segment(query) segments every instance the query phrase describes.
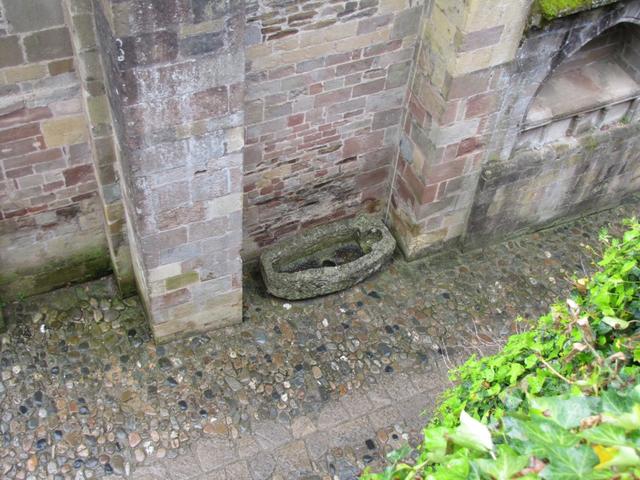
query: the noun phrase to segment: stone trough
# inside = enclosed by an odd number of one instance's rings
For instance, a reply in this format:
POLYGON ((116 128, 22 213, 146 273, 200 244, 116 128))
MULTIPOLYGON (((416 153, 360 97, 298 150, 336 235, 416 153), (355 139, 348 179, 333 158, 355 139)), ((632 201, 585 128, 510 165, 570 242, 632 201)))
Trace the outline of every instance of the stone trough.
POLYGON ((265 250, 260 259, 262 273, 268 292, 277 297, 292 300, 306 299, 343 290, 361 281, 382 267, 384 263, 390 259, 395 249, 396 241, 382 221, 367 216, 360 216, 354 219, 343 220, 316 227, 285 241, 279 243, 265 250))

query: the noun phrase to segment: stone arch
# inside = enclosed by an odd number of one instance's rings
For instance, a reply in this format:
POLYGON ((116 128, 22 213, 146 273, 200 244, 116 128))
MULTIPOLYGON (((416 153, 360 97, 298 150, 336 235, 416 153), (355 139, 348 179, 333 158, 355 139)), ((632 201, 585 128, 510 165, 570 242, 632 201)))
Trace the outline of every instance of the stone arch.
POLYGON ((503 67, 501 87, 505 93, 496 121, 492 137, 489 141, 487 158, 502 162, 507 161, 513 153, 520 131, 521 125, 540 87, 559 65, 592 40, 610 28, 623 23, 640 25, 640 1, 625 5, 617 4, 580 13, 556 20, 543 28, 534 28, 524 34, 513 61, 503 67))
POLYGON ((640 89, 640 63, 637 59, 640 52, 640 17, 622 17, 610 22, 611 16, 605 16, 586 31, 571 30, 543 80, 537 84, 535 93, 530 99, 520 125, 520 132, 516 148, 538 145, 568 135, 580 134, 596 126, 602 126, 621 120, 636 111, 640 89))

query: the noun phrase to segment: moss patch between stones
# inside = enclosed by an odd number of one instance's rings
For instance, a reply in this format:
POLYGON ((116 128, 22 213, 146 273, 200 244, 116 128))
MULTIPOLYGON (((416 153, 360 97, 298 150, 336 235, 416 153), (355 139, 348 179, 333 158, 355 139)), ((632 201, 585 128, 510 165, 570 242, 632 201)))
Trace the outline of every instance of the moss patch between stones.
POLYGON ((12 272, 5 274, 0 274, 0 297, 4 301, 10 301, 49 291, 69 284, 83 282, 101 277, 111 273, 112 269, 108 249, 104 247, 91 247, 74 254, 69 257, 49 262, 38 268, 31 268, 12 272))

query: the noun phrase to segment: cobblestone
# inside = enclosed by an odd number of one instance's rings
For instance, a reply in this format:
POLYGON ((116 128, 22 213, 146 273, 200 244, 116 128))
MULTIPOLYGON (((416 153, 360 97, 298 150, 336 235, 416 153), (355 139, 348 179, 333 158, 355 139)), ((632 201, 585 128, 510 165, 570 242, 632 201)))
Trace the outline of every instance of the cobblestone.
POLYGON ((613 221, 612 231, 618 231, 620 219, 639 212, 637 202, 569 224, 473 252, 449 254, 412 263, 396 258, 388 268, 352 289, 331 296, 288 304, 267 295, 253 271, 246 272, 245 321, 240 325, 164 345, 155 345, 137 299, 118 300, 110 278, 69 288, 6 306, 7 332, 0 337, 0 477, 8 479, 133 478, 137 480, 211 478, 319 478, 354 479, 368 464, 379 468, 386 453, 407 442, 416 443, 426 418, 419 415, 434 408, 438 393, 447 386, 446 369, 474 353, 491 353, 519 326, 512 321, 519 314, 533 319, 546 310, 550 302, 569 293, 571 273, 592 270, 592 256, 582 244, 596 246, 599 228, 613 221))

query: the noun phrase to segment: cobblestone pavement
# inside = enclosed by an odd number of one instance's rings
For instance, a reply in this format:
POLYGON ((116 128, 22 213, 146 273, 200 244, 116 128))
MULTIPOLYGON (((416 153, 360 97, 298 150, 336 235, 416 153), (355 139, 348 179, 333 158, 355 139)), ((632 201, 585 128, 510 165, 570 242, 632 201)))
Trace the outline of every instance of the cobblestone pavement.
POLYGON ((0 337, 0 478, 9 479, 133 478, 137 480, 168 479, 352 479, 368 464, 379 468, 386 453, 408 442, 417 443, 420 428, 427 420, 419 414, 432 408, 439 392, 447 385, 446 369, 475 352, 484 353, 494 350, 515 328, 515 316, 536 317, 546 309, 550 301, 568 294, 570 273, 591 269, 591 255, 582 244, 597 246, 599 228, 611 221, 616 232, 620 219, 639 212, 638 202, 560 227, 476 251, 407 263, 397 257, 388 268, 352 289, 315 300, 289 303, 267 296, 255 275, 247 274, 245 320, 240 326, 163 345, 155 346, 136 299, 117 300, 110 278, 69 288, 7 306, 8 332, 0 337))

